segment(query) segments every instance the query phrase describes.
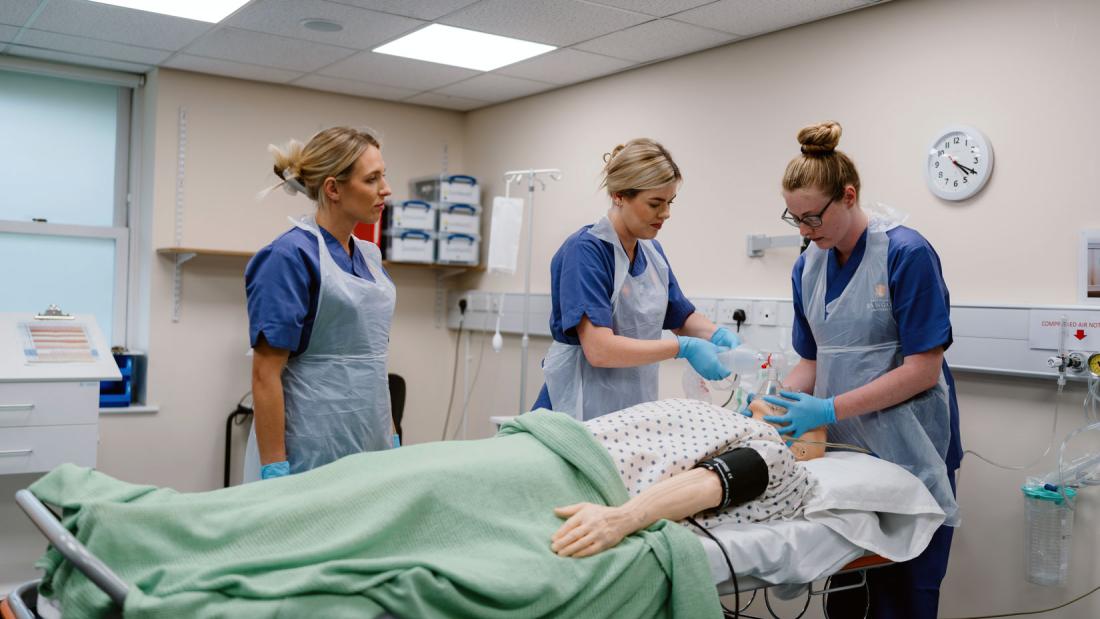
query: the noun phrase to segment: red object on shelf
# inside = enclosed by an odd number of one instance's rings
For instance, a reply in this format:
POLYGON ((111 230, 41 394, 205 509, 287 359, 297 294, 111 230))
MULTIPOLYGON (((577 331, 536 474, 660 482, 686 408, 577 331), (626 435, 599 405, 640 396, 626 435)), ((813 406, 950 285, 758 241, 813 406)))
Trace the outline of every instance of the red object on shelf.
POLYGON ((371 224, 358 223, 353 230, 353 235, 359 239, 369 241, 381 247, 381 223, 371 224))

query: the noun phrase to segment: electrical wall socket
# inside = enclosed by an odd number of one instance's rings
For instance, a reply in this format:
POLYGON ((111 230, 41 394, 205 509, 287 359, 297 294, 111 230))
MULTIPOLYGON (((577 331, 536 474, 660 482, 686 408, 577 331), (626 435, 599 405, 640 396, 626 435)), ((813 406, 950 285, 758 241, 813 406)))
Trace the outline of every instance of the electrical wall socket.
POLYGON ((718 323, 717 302, 712 300, 710 301, 703 301, 693 302, 697 311, 708 319, 713 322, 718 323))
POLYGON ((753 304, 753 320, 758 325, 763 325, 774 326, 778 325, 778 317, 779 309, 777 301, 755 301, 753 304))
POLYGON ((753 319, 752 303, 750 301, 734 299, 735 300, 720 300, 717 304, 717 318, 716 323, 720 324, 733 325, 737 323, 732 316, 738 308, 744 311, 746 318, 742 325, 747 325, 752 323, 753 319))

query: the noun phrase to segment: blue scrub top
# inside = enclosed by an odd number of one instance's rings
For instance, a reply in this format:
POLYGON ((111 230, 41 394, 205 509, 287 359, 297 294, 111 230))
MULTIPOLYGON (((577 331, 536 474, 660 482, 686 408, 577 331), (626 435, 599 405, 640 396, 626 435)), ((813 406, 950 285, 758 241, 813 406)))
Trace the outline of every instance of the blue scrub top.
MULTIPOLYGON (((953 341, 950 314, 949 292, 943 279, 940 260, 936 252, 924 237, 910 227, 898 226, 888 231, 888 281, 903 355, 922 353, 940 346, 946 350, 953 341)), ((793 347, 801 357, 810 360, 816 360, 817 346, 805 315, 802 299, 802 277, 805 261, 804 254, 795 262, 792 278, 795 317, 792 332, 793 347)), ((839 297, 854 275, 865 254, 867 235, 866 229, 843 267, 837 262, 835 250, 830 249, 827 266, 826 304, 839 297)), ((948 471, 954 471, 961 465, 962 451, 959 429, 959 416, 955 383, 946 361, 943 361, 943 371, 949 390, 951 437, 946 460, 948 471)))
MULTIPOLYGON (((261 250, 248 263, 245 273, 245 282, 250 328, 251 347, 255 347, 262 337, 272 347, 291 351, 291 356, 296 356, 307 349, 317 311, 320 286, 320 255, 316 237, 308 231, 294 226, 261 250)), ((351 256, 333 235, 321 227, 321 232, 329 252, 337 265, 345 272, 370 281, 375 281, 363 256, 353 242, 351 256)))
MULTIPOLYGON (((585 315, 593 325, 612 328, 612 298, 614 282, 615 249, 612 244, 587 233, 593 225, 586 225, 566 239, 551 261, 551 282, 552 312, 550 320, 551 337, 558 342, 574 345, 581 344, 576 329, 585 315)), ((696 308, 684 295, 669 265, 669 298, 663 325, 666 330, 679 329, 696 308)), ((645 253, 639 250, 635 254, 630 270, 630 275, 636 277, 645 271, 647 264, 645 253)), ((552 408, 545 383, 533 408, 552 408)), ((655 248, 667 264, 668 260, 659 242, 653 240, 655 248)))

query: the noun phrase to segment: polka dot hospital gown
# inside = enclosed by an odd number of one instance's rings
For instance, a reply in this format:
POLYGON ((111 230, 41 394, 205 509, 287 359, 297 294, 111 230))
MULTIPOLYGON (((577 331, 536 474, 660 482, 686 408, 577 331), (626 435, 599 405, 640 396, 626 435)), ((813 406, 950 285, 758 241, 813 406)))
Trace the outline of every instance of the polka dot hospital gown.
POLYGON ((691 468, 699 462, 741 447, 753 448, 769 466, 770 478, 765 493, 755 500, 723 510, 711 510, 698 515, 697 520, 707 528, 726 523, 744 523, 793 518, 801 515, 803 502, 814 486, 814 478, 793 456, 772 426, 731 411, 696 400, 672 399, 644 403, 583 422, 610 453, 631 496, 635 496, 654 484, 691 468))

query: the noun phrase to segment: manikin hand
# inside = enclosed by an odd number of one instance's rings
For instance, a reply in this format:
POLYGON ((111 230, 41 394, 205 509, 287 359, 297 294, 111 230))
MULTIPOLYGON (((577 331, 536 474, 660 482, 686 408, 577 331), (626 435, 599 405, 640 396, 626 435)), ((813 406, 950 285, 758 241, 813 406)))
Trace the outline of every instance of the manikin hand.
POLYGON ((589 503, 580 503, 556 508, 555 513, 559 518, 568 518, 552 537, 551 550, 561 556, 570 556, 578 558, 590 556, 615 546, 625 537, 638 529, 637 520, 622 508, 611 507, 589 503))

